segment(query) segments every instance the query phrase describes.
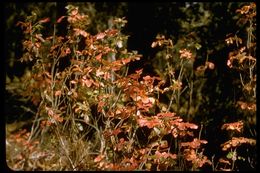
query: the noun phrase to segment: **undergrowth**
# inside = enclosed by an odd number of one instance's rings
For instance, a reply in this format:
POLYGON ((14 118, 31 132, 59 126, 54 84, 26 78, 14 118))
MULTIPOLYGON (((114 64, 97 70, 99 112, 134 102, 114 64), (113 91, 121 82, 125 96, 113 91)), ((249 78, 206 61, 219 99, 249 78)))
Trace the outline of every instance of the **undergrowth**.
POLYGON ((256 145, 255 135, 252 131, 252 138, 242 137, 244 125, 250 127, 255 125, 256 99, 256 76, 255 39, 253 33, 255 29, 255 5, 253 3, 238 10, 241 15, 241 22, 245 25, 249 23, 248 30, 248 39, 245 44, 237 35, 228 37, 226 41, 230 45, 236 43, 239 49, 231 52, 227 65, 239 73, 244 97, 237 101, 237 106, 247 113, 251 118, 223 124, 222 130, 231 131, 231 139, 220 146, 227 153, 225 158, 216 158, 204 155, 204 147, 209 142, 201 135, 204 128, 203 123, 197 124, 192 122, 201 105, 201 89, 204 83, 200 77, 204 75, 206 69, 213 70, 216 66, 207 59, 205 63, 197 68, 193 69, 194 62, 196 58, 196 48, 190 49, 174 44, 171 39, 167 39, 162 35, 158 35, 151 45, 153 47, 160 47, 164 50, 162 54, 166 64, 164 73, 158 72, 158 76, 143 75, 143 69, 139 69, 130 74, 128 71, 130 62, 141 60, 142 56, 135 51, 126 50, 127 37, 121 31, 127 22, 126 18, 114 18, 110 28, 95 34, 88 32, 90 21, 88 15, 80 13, 77 7, 71 5, 67 6, 67 16, 62 16, 53 24, 53 30, 43 35, 42 32, 46 25, 50 24, 49 18, 38 20, 36 15, 28 16, 27 21, 17 23, 23 30, 25 38, 23 42, 24 54, 20 60, 24 63, 33 64, 21 80, 20 95, 30 101, 37 110, 29 128, 21 130, 8 134, 6 140, 6 158, 8 166, 14 170, 158 170, 202 170, 205 166, 210 167, 214 170, 236 170, 237 159, 249 163, 254 169, 256 160, 250 156, 246 158, 238 155, 239 146, 248 144, 254 146, 256 145), (68 21, 67 35, 59 35, 56 27, 66 20, 68 21), (165 103, 161 101, 162 96, 169 97, 169 102, 165 103), (185 96, 189 99, 184 104, 181 98, 185 96))

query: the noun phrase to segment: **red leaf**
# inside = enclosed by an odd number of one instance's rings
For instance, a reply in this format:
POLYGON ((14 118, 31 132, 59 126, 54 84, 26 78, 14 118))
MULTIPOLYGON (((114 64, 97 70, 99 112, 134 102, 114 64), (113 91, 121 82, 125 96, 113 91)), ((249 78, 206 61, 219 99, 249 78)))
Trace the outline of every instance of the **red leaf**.
POLYGON ((96 71, 96 75, 97 77, 102 76, 106 73, 100 70, 102 69, 97 69, 96 71))
POLYGON ((195 124, 186 122, 181 124, 185 127, 184 128, 186 127, 187 128, 193 129, 197 129, 199 127, 195 124))
POLYGON ((107 80, 111 78, 111 76, 109 72, 105 72, 104 75, 104 79, 107 80))
POLYGON ((46 23, 50 21, 50 19, 48 18, 46 18, 41 20, 40 19, 39 23, 46 23))
POLYGON ((118 30, 114 29, 108 29, 110 30, 106 30, 105 33, 107 33, 108 36, 115 36, 118 32, 118 30))
POLYGON ((124 65, 130 62, 132 60, 129 58, 125 58, 127 59, 122 59, 122 62, 124 65))
POLYGON ((105 102, 103 101, 99 101, 98 106, 98 112, 102 112, 103 107, 105 106, 105 102))
POLYGON ((101 62, 102 54, 101 52, 100 54, 99 54, 95 57, 97 61, 101 62))
POLYGON ((158 113, 157 116, 160 117, 164 118, 165 117, 169 117, 170 118, 175 116, 177 114, 173 113, 169 112, 170 113, 158 113))
POLYGON ((161 124, 160 120, 153 118, 155 119, 149 120, 148 120, 144 118, 141 118, 137 120, 139 125, 142 126, 140 127, 147 126, 148 128, 152 128, 161 124))
POLYGON ((146 81, 154 79, 150 76, 148 75, 142 78, 146 81))
POLYGON ((185 142, 181 143, 182 148, 183 147, 187 147, 195 149, 199 148, 201 144, 207 144, 207 141, 205 140, 200 140, 196 138, 191 142, 185 142))
POLYGON ((139 70, 134 71, 138 74, 142 74, 143 69, 141 69, 139 70))
POLYGON ((148 121, 145 119, 138 119, 138 121, 137 119, 138 123, 141 127, 146 126, 146 125, 148 121))
POLYGON ((46 41, 43 39, 41 34, 36 34, 35 37, 41 41, 44 42, 46 41))
POLYGON ((235 130, 239 132, 241 132, 241 131, 243 128, 243 122, 242 121, 238 121, 238 122, 231 123, 227 123, 222 126, 221 129, 224 130, 224 129, 229 130, 235 130))
POLYGON ((59 23, 67 16, 61 16, 57 21, 57 23, 59 23))
POLYGON ((210 62, 206 62, 207 67, 212 70, 216 67, 215 66, 214 63, 210 62))
POLYGON ((55 96, 60 96, 61 95, 61 91, 59 90, 55 92, 55 96))
POLYGON ((144 97, 143 96, 142 101, 144 104, 148 104, 150 101, 148 97, 144 97))
POLYGON ((99 162, 106 156, 102 155, 98 155, 94 160, 94 162, 99 162))
POLYGON ((113 130, 112 133, 114 135, 118 135, 121 131, 122 130, 118 128, 118 129, 113 130))
POLYGON ((87 37, 88 35, 89 34, 85 31, 81 29, 76 28, 72 29, 76 32, 75 33, 76 36, 81 35, 84 37, 87 37))
POLYGON ((98 33, 96 36, 97 41, 98 40, 102 39, 107 35, 104 33, 98 33))
POLYGON ((219 162, 222 163, 226 164, 231 165, 230 161, 222 158, 221 159, 220 157, 219 162))
POLYGON ((157 46, 157 42, 153 42, 151 46, 153 48, 157 46))

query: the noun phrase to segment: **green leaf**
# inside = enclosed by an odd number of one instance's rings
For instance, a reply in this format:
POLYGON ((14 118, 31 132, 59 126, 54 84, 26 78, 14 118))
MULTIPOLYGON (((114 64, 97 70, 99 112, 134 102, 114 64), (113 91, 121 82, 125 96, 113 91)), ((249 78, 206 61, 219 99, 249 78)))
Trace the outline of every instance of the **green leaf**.
POLYGON ((234 153, 233 152, 229 152, 226 157, 229 159, 232 159, 234 153))
POLYGON ((238 156, 238 160, 242 160, 245 161, 245 158, 240 156, 238 156))
POLYGON ((195 44, 195 47, 198 51, 202 46, 200 44, 196 43, 195 44))

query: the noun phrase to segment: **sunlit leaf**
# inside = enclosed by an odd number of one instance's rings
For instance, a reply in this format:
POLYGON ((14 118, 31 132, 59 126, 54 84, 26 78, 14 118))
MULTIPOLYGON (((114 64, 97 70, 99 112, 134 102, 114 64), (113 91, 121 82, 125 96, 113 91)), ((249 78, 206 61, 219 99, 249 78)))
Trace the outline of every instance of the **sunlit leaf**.
POLYGON ((97 40, 101 40, 102 39, 106 36, 106 33, 99 33, 95 36, 97 40))
POLYGON ((57 23, 59 23, 67 16, 61 16, 57 21, 57 23))
POLYGON ((46 23, 50 21, 50 19, 48 18, 46 18, 41 20, 40 19, 39 23, 46 23))
POLYGON ((243 128, 243 122, 242 121, 238 121, 238 122, 231 123, 227 123, 223 125, 222 125, 221 129, 224 130, 224 129, 229 130, 235 130, 239 132, 241 132, 241 131, 243 128))
POLYGON ((221 159, 220 157, 219 162, 222 163, 226 164, 231 165, 230 161, 222 158, 221 159))
POLYGON ((60 96, 61 95, 61 91, 60 90, 55 92, 55 96, 60 96))
POLYGON ((197 50, 201 49, 202 46, 198 43, 195 43, 195 47, 197 50))
POLYGON ((99 54, 95 57, 97 61, 101 62, 102 57, 102 53, 99 54))

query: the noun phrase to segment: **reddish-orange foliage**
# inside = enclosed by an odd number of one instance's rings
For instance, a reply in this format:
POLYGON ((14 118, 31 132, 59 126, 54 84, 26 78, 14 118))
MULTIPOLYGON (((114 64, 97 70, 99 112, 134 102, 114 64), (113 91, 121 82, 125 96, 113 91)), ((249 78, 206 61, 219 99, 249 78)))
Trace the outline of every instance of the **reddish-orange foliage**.
POLYGON ((192 54, 189 50, 185 49, 183 49, 179 51, 180 53, 180 58, 183 58, 186 59, 184 58, 188 59, 192 59, 192 54))
POLYGON ((205 140, 200 140, 196 138, 194 138, 192 142, 182 142, 181 145, 183 147, 189 147, 195 149, 199 148, 201 144, 207 144, 207 141, 205 140))
POLYGON ((256 104, 254 103, 249 103, 241 101, 238 101, 237 104, 242 110, 246 110, 253 111, 255 112, 256 110, 256 104))
POLYGON ((40 19, 39 23, 46 23, 50 21, 50 19, 48 18, 46 18, 41 20, 40 19))
POLYGON ((223 125, 222 125, 221 129, 224 130, 224 129, 227 130, 234 130, 240 132, 241 132, 241 131, 243 128, 243 122, 242 121, 238 121, 238 122, 231 123, 227 123, 223 125))
MULTIPOLYGON (((38 71, 32 75, 32 82, 28 84, 26 95, 34 94, 30 97, 35 106, 41 102, 44 106, 42 116, 47 115, 40 125, 43 128, 54 123, 63 123, 63 117, 74 120, 70 123, 75 125, 75 117, 85 121, 86 125, 96 125, 97 132, 103 149, 94 159, 95 164, 102 170, 131 170, 142 169, 144 164, 149 171, 152 163, 157 165, 157 170, 168 169, 168 167, 173 166, 180 155, 193 164, 192 168, 199 168, 206 164, 212 164, 200 150, 202 144, 207 144, 207 140, 201 140, 195 137, 191 142, 183 142, 185 136, 194 136, 193 130, 198 129, 198 125, 185 121, 174 112, 166 112, 166 110, 153 110, 159 103, 159 94, 164 93, 170 90, 180 91, 184 85, 181 79, 173 79, 171 86, 163 87, 166 82, 159 77, 141 74, 144 70, 140 69, 129 75, 124 70, 129 63, 140 59, 141 55, 118 49, 111 43, 111 39, 116 42, 122 35, 119 29, 108 29, 95 35, 88 33, 85 27, 88 23, 88 16, 80 14, 77 8, 71 8, 67 19, 71 28, 68 36, 52 36, 45 38, 40 33, 33 33, 33 24, 29 22, 19 22, 25 33, 34 39, 28 39, 23 42, 25 53, 21 61, 31 61, 43 58, 39 53, 43 48, 48 49, 46 57, 50 57, 50 62, 38 61, 42 64, 33 66, 38 71), (140 145, 137 139, 136 131, 148 127, 151 132, 146 144, 140 145), (57 69, 60 58, 69 57, 70 63, 64 70, 57 69), (162 138, 169 134, 179 143, 175 146, 162 138), (86 47, 82 50, 75 50, 81 38, 86 47), (42 42, 51 41, 56 43, 46 48, 42 42), (95 122, 93 113, 102 120, 101 125, 95 122), (116 60, 111 61, 108 57, 112 53, 117 54, 116 60), (180 153, 175 154, 170 152, 170 148, 178 148, 180 153), (89 103, 96 109, 91 113, 89 103), (61 107, 64 103, 68 108, 61 107), (113 156, 109 156, 112 151, 113 156)), ((234 137, 221 146, 224 151, 233 147, 237 147, 244 143, 255 145, 255 140, 242 137, 238 138, 234 137)), ((240 63, 247 59, 255 61, 252 56, 246 56, 244 47, 237 52, 230 54, 228 65, 232 66, 232 60, 238 58, 240 63)), ((171 39, 166 40, 165 36, 157 35, 156 40, 150 47, 162 46, 173 47, 171 39)), ((224 124, 221 129, 230 130, 241 132, 243 128, 243 121, 224 124)), ((182 49, 179 51, 181 59, 193 60, 194 56, 190 50, 182 49)), ((213 70, 215 66, 212 62, 207 61, 205 65, 197 67, 197 71, 203 71, 208 68, 213 70)), ((32 144, 27 142, 18 134, 15 138, 16 142, 22 143, 32 150, 32 144)), ((242 44, 242 39, 233 37, 226 40, 228 44, 235 42, 242 44)), ((250 105, 238 102, 242 109, 255 109, 255 105, 250 105)), ((246 6, 237 12, 247 14, 253 6, 246 6)), ((123 25, 127 22, 123 19, 115 19, 113 23, 123 25)), ((49 18, 39 20, 38 24, 49 22, 49 18)), ((66 16, 62 16, 56 22, 60 23, 66 16)), ((220 160, 221 163, 230 164, 227 160, 220 160)), ((23 136, 28 138, 28 133, 23 136)))
POLYGON ((205 164, 210 164, 210 165, 212 164, 211 161, 210 161, 206 158, 208 157, 201 154, 203 153, 195 153, 197 152, 193 149, 185 149, 184 152, 185 157, 187 161, 191 161, 193 165, 195 168, 199 168, 203 166, 205 164))
POLYGON ((228 141, 221 145, 223 151, 225 151, 231 148, 235 148, 243 144, 245 144, 256 145, 256 141, 255 139, 251 139, 243 137, 232 137, 232 139, 228 141))
POLYGON ((230 161, 226 159, 220 158, 219 161, 221 163, 228 164, 226 165, 231 165, 230 161))
POLYGON ((151 119, 152 118, 139 118, 137 121, 140 127, 147 126, 149 128, 153 128, 153 127, 161 125, 161 121, 159 119, 155 118, 151 119))

